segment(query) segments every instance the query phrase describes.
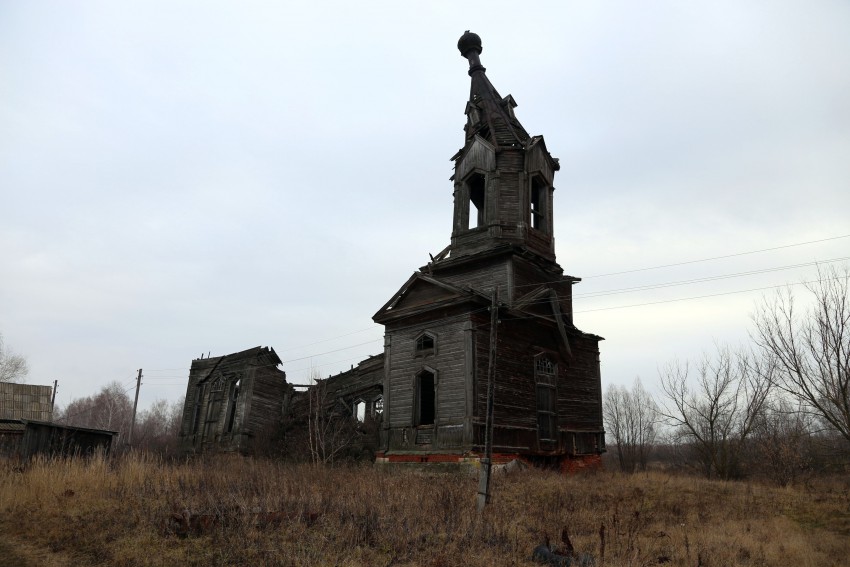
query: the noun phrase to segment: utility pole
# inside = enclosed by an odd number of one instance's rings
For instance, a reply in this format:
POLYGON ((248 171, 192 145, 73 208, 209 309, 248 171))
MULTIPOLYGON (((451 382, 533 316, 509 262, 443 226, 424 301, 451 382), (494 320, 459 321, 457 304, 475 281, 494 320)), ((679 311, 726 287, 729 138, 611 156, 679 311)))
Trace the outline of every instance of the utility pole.
POLYGON ((490 308, 491 314, 490 345, 488 366, 487 401, 485 431, 485 456, 481 461, 477 502, 478 511, 482 512, 490 498, 490 479, 492 464, 493 424, 496 354, 498 314, 498 287, 493 291, 490 308))
POLYGON ((142 369, 139 369, 138 372, 136 388, 131 425, 128 437, 127 444, 129 446, 131 445, 134 428, 135 427, 136 415, 138 401, 140 385, 142 376, 142 369))
POLYGON ((50 420, 52 423, 54 414, 56 394, 58 386, 58 380, 54 380, 54 385, 51 398, 50 420))

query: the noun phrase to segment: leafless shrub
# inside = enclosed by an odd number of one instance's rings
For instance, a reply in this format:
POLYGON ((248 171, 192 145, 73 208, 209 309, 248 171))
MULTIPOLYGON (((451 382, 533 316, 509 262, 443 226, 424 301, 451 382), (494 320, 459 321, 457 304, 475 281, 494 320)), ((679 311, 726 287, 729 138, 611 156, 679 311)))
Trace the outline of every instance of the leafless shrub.
POLYGON ((782 389, 800 403, 801 410, 816 417, 850 441, 850 296, 850 268, 846 267, 842 271, 835 268, 819 270, 818 279, 805 285, 811 307, 801 314, 797 309, 796 300, 790 288, 779 292, 771 299, 765 299, 754 315, 755 330, 753 336, 765 357, 773 361, 778 371, 770 377, 782 389))
POLYGON ((688 364, 672 363, 661 371, 661 386, 666 398, 661 411, 681 441, 694 449, 697 464, 707 478, 729 479, 740 475, 741 458, 745 450, 745 443, 752 433, 769 395, 772 373, 769 363, 745 353, 734 353, 727 347, 718 347, 714 357, 705 355, 696 368, 695 385, 690 382, 690 368, 688 364))
POLYGON ((637 469, 646 471, 649 455, 656 438, 657 431, 656 426, 659 418, 656 403, 637 378, 631 390, 614 385, 608 388, 605 395, 603 409, 607 432, 612 436, 615 444, 620 470, 624 472, 633 472, 637 469))
POLYGON ((5 346, 2 334, 0 334, 0 382, 23 382, 28 374, 29 370, 26 358, 23 356, 9 351, 5 346))

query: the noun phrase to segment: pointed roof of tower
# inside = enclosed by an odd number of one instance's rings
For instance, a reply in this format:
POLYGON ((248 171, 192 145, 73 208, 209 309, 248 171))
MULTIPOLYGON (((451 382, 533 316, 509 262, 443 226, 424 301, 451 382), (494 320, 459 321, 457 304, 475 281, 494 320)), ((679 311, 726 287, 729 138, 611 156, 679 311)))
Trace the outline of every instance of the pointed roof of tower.
POLYGON ((512 96, 501 97, 486 75, 486 68, 481 64, 479 56, 482 51, 481 39, 478 35, 467 30, 458 42, 458 48, 464 58, 468 59, 470 66, 468 73, 471 78, 470 96, 466 111, 468 118, 465 128, 467 141, 472 140, 477 133, 495 146, 525 145, 530 137, 515 116, 513 110, 517 105, 512 96))

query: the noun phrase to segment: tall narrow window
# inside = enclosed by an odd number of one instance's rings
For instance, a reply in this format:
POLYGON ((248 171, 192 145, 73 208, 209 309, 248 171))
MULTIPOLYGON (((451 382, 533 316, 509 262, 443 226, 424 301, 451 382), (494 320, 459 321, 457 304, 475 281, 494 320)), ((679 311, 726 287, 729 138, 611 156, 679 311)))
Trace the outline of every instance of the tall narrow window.
POLYGON ((192 426, 191 433, 196 434, 198 430, 202 413, 201 405, 203 400, 204 389, 205 385, 203 384, 198 384, 195 389, 193 408, 192 426))
POLYGON ((469 221, 468 226, 471 228, 481 227, 485 226, 485 179, 484 175, 476 173, 468 178, 467 183, 470 198, 469 215, 469 221))
POLYGON ((384 405, 383 396, 379 396, 374 400, 373 407, 373 417, 380 420, 383 414, 384 405))
POLYGON ((435 418, 435 404, 436 400, 435 383, 435 377, 433 373, 424 369, 417 377, 416 406, 415 425, 433 425, 435 418))
POLYGON ((549 358, 541 357, 535 361, 536 394, 538 419, 538 436, 541 441, 552 441, 556 439, 557 431, 556 408, 556 367, 549 358))
POLYGON ((234 427, 237 403, 241 383, 241 379, 234 381, 231 387, 226 425, 226 432, 231 433, 234 427))
POLYGON ((366 402, 363 400, 358 400, 354 403, 353 412, 353 416, 357 421, 364 422, 366 417, 366 402))
POLYGON ((220 378, 213 382, 211 388, 210 397, 207 408, 207 413, 204 430, 204 441, 213 441, 215 436, 216 428, 221 412, 221 408, 224 396, 224 389, 223 380, 220 378))
POLYGON ((545 185, 539 177, 535 176, 531 178, 530 197, 530 223, 532 227, 539 230, 546 231, 546 215, 545 206, 547 194, 547 189, 545 185))

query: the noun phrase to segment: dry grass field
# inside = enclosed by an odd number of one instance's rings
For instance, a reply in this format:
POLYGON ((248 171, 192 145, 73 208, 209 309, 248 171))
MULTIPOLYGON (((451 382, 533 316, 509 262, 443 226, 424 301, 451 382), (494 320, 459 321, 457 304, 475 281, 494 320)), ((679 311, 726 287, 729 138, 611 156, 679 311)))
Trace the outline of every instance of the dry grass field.
POLYGON ((190 565, 311 565, 482 566, 531 565, 531 550, 547 536, 560 545, 562 529, 566 527, 576 550, 593 554, 597 566, 667 565, 672 566, 811 566, 850 565, 850 479, 832 479, 789 488, 734 482, 719 482, 655 473, 627 476, 607 472, 565 477, 542 470, 525 470, 495 479, 493 502, 481 516, 475 510, 476 477, 466 474, 387 470, 372 467, 322 468, 232 457, 169 465, 151 457, 133 455, 115 459, 40 461, 21 469, 8 464, 0 468, 0 566, 124 565, 131 566, 190 565), (600 526, 605 525, 604 559, 601 552, 600 526))

